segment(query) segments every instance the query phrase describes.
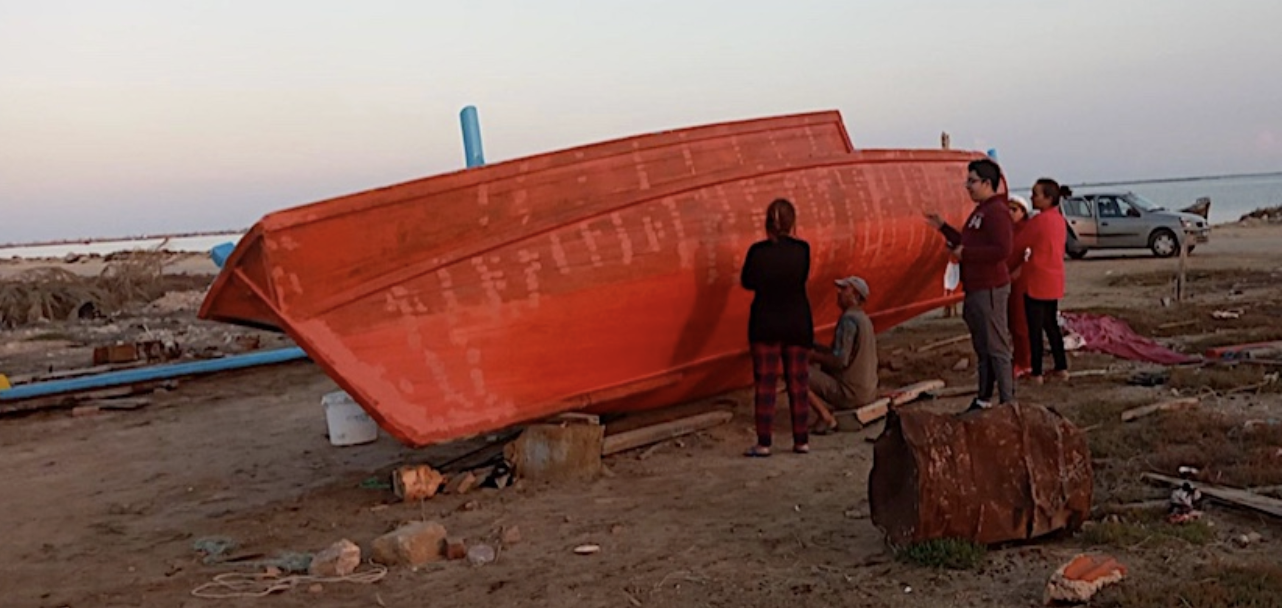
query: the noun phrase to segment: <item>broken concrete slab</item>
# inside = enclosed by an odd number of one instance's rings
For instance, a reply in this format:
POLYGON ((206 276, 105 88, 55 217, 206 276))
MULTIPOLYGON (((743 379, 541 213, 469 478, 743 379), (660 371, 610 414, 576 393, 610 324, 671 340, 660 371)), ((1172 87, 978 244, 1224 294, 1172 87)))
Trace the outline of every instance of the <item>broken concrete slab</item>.
POLYGON ((869 499, 873 523, 884 532, 891 545, 905 545, 934 539, 961 538, 984 544, 1030 539, 1063 529, 1077 530, 1090 514, 1093 486, 1091 462, 1085 436, 1078 428, 1058 414, 1038 405, 1003 405, 958 416, 918 410, 890 410, 883 433, 875 440, 873 468, 869 478, 869 499))
POLYGON ((1121 581, 1127 575, 1127 567, 1108 555, 1095 555, 1079 554, 1067 563, 1059 567, 1050 577, 1044 595, 1044 603, 1049 605, 1059 602, 1082 604, 1087 602, 1104 586, 1121 581))
POLYGON ((446 528, 438 522, 413 522, 402 526, 396 530, 375 539, 371 547, 371 560, 389 566, 396 565, 416 566, 440 560, 445 557, 445 540, 447 536, 446 528))

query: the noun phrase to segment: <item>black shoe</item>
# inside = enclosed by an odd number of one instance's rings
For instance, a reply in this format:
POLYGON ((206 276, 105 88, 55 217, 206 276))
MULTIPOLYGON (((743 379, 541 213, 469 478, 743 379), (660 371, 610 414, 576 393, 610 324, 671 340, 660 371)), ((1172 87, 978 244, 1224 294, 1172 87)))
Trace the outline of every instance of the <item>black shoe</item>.
POLYGON ((975 398, 965 412, 970 412, 992 408, 992 402, 982 400, 978 398, 975 398))

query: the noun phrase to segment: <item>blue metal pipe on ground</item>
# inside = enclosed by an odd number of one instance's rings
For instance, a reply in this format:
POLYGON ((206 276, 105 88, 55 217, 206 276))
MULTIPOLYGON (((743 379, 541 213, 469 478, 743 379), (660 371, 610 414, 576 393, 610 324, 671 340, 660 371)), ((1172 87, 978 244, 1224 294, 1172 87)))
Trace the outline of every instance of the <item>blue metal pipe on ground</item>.
POLYGON ((287 362, 307 358, 307 354, 301 348, 292 347, 261 352, 236 355, 215 359, 124 370, 83 377, 21 385, 5 390, 0 390, 0 403, 25 399, 146 382, 287 362))
POLYGON ((470 168, 481 166, 485 164, 477 110, 474 106, 469 105, 463 108, 460 114, 460 118, 464 143, 466 167, 470 168))

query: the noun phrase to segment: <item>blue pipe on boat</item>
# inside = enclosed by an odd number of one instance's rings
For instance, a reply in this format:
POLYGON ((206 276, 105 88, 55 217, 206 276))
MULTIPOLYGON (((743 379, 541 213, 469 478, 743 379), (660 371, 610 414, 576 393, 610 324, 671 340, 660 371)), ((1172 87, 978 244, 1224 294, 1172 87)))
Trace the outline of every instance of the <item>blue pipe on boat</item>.
POLYGON ((994 161, 998 160, 997 148, 989 148, 986 153, 987 156, 994 161))
POLYGON ((460 118, 464 143, 466 167, 470 168, 481 166, 485 164, 477 110, 474 106, 469 105, 463 108, 460 114, 460 118))
POLYGON ((87 390, 224 371, 256 366, 274 364, 307 358, 305 351, 297 347, 293 347, 261 352, 236 355, 215 359, 116 371, 90 376, 22 385, 0 391, 0 402, 10 401, 87 390))
POLYGON ((234 250, 235 246, 235 242, 226 242, 213 247, 210 251, 211 258, 218 268, 222 268, 228 258, 234 250))

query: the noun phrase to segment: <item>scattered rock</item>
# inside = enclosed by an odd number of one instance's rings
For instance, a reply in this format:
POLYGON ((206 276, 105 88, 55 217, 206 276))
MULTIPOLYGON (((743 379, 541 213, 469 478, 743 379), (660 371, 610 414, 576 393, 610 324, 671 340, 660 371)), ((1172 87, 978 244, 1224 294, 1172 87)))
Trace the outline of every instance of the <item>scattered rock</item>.
POLYGON ((466 556, 469 562, 474 565, 483 565, 493 562, 496 558, 496 552, 492 546, 485 544, 477 544, 467 549, 466 556))
POLYGON ((444 559, 444 547, 447 534, 445 527, 438 522, 414 522, 402 526, 396 530, 375 539, 371 547, 371 558, 376 562, 386 565, 406 565, 415 566, 444 559))
POLYGON ((610 533, 613 535, 617 535, 623 532, 625 528, 620 524, 613 524, 610 528, 610 533))
POLYGON ((955 371, 963 371, 969 368, 970 364, 969 358, 963 357, 958 360, 953 366, 952 369, 955 371))
POLYGON ((1044 600, 1047 605, 1057 602, 1086 603, 1104 586, 1120 581, 1126 576, 1127 568, 1108 555, 1093 555, 1079 554, 1070 561, 1057 569, 1052 575, 1045 590, 1044 600))
POLYGON ((591 555, 600 552, 601 548, 597 545, 593 544, 586 544, 575 547, 574 552, 579 555, 591 555))
POLYGON ((361 559, 361 551, 359 547, 348 539, 343 539, 318 553, 313 559, 309 568, 309 574, 314 576, 333 577, 340 577, 349 575, 359 566, 361 559))
POLYGON ((1263 542, 1263 536, 1256 532, 1249 532, 1251 533, 1240 535, 1234 538, 1234 542, 1240 547, 1244 548, 1257 543, 1263 542))
POLYGON ((466 502, 459 507, 459 511, 473 511, 479 508, 479 504, 476 500, 472 500, 466 502))
POLYGON ((312 594, 319 594, 323 592, 323 586, 319 583, 314 583, 308 587, 308 592, 312 594))
POLYGON ((446 557, 450 560, 458 560, 467 557, 468 549, 464 539, 455 537, 450 537, 446 539, 446 557))
POLYGON ((417 501, 434 497, 444 481, 443 475, 439 472, 426 465, 407 465, 399 468, 393 472, 393 488, 396 496, 407 502, 417 501))
POLYGON ((514 525, 510 526, 504 526, 501 531, 501 539, 504 546, 514 545, 520 543, 522 539, 520 531, 518 526, 514 525))

